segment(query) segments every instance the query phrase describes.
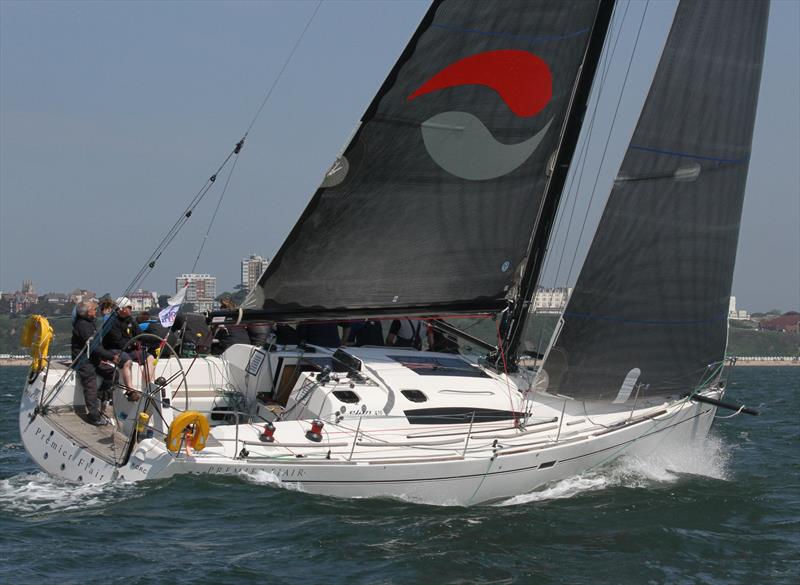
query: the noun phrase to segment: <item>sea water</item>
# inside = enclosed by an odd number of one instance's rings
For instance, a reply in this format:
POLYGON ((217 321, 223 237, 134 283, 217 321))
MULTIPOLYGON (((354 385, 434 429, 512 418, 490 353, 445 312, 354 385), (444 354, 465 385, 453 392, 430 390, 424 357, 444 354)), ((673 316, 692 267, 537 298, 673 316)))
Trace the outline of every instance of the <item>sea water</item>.
POLYGON ((27 369, 2 367, 0 379, 0 583, 205 583, 336 584, 693 583, 800 584, 800 367, 732 369, 727 399, 760 408, 761 417, 741 415, 716 421, 708 441, 646 458, 623 458, 592 471, 492 505, 465 508, 428 506, 387 499, 344 500, 304 494, 295 484, 283 488, 269 473, 232 477, 186 476, 143 484, 77 485, 58 481, 37 470, 22 447, 17 426, 18 404, 27 369))

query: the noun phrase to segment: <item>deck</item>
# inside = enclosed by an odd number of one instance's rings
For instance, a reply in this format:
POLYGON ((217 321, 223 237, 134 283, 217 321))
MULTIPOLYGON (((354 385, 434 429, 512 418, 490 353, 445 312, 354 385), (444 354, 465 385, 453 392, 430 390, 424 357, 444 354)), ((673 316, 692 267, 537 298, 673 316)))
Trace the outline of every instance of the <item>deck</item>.
MULTIPOLYGON (((124 459, 128 438, 118 430, 115 426, 109 425, 99 427, 88 423, 84 408, 57 407, 48 412, 47 419, 67 434, 71 439, 97 456, 110 463, 119 463, 124 459)), ((113 421, 113 413, 108 413, 113 421)))

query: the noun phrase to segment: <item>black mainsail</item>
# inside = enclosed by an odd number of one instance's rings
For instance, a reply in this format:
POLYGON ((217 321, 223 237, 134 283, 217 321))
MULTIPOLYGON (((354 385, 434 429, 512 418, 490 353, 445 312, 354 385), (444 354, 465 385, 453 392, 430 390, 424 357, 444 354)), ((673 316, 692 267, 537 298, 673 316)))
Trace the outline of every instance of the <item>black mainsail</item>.
POLYGON ((727 338, 727 317, 768 20, 768 3, 754 0, 682 0, 679 7, 645 105, 563 319, 563 326, 543 365, 547 391, 582 399, 633 400, 637 392, 644 396, 670 396, 696 389, 723 359, 727 338))
POLYGON ((495 312, 506 308, 527 258, 529 244, 548 180, 547 165, 557 147, 572 94, 598 10, 600 0, 469 2, 443 0, 435 1, 365 114, 355 136, 330 171, 244 306, 252 318, 280 320, 330 318, 369 315, 495 312))

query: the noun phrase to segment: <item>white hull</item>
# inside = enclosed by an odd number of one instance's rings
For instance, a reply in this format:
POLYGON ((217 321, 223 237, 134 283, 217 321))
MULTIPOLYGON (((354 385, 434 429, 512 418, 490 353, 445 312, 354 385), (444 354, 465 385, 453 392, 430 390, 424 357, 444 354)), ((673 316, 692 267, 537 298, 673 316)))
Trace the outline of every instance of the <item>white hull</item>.
MULTIPOLYGON (((623 409, 593 409, 590 417, 582 414, 587 404, 536 393, 528 400, 504 377, 473 379, 435 375, 435 388, 450 387, 459 380, 465 388, 480 383, 486 387, 509 388, 515 411, 533 413, 522 430, 512 420, 470 421, 440 424, 412 424, 408 416, 339 412, 327 417, 321 405, 309 417, 276 421, 275 443, 265 443, 259 440, 263 422, 213 426, 205 450, 182 449, 177 453, 168 452, 164 440, 156 437, 140 440, 128 452, 124 421, 118 421, 118 429, 75 426, 75 415, 61 415, 55 412, 33 416, 42 388, 41 376, 24 390, 20 414, 20 431, 28 453, 48 474, 72 481, 95 483, 167 478, 179 474, 259 474, 309 493, 340 497, 391 497, 434 504, 466 505, 497 500, 529 492, 545 484, 580 474, 625 454, 650 455, 655 451, 704 439, 714 419, 715 407, 683 400, 623 409), (315 416, 327 419, 321 443, 310 441, 305 434, 315 416)), ((465 393, 482 394, 476 390, 446 390, 437 405, 443 409, 455 397, 455 404, 463 403, 465 393)), ((367 391, 349 381, 327 385, 324 398, 337 388, 353 388, 362 395, 367 391)), ((303 389, 301 379, 291 394, 296 398, 303 389)), ((373 384, 371 388, 385 402, 385 393, 373 384)), ((314 407, 313 396, 304 403, 303 409, 314 407)), ((171 415, 166 408, 162 413, 168 424, 171 415)))

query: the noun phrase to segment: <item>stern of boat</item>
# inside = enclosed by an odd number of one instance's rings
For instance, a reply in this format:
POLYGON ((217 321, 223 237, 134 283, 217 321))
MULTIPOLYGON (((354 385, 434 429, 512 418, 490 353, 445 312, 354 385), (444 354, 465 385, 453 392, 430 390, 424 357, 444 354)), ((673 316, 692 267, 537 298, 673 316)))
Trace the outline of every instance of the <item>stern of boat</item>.
MULTIPOLYGON (((86 483, 104 483, 112 480, 116 473, 116 466, 100 454, 81 445, 70 426, 76 427, 75 421, 70 425, 70 418, 79 418, 74 413, 73 405, 65 403, 70 399, 70 392, 58 397, 58 401, 51 405, 46 414, 42 412, 39 406, 46 389, 47 375, 30 375, 22 392, 19 416, 19 425, 22 442, 28 454, 38 466, 51 475, 60 479, 86 483)), ((113 445, 115 431, 113 427, 94 427, 82 421, 81 425, 86 427, 86 439, 93 438, 100 444, 113 445)), ((74 390, 74 374, 69 374, 73 377, 72 386, 74 390)))

